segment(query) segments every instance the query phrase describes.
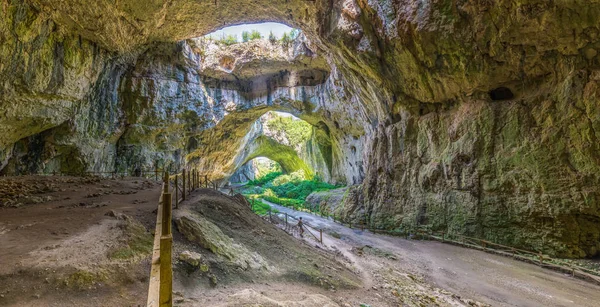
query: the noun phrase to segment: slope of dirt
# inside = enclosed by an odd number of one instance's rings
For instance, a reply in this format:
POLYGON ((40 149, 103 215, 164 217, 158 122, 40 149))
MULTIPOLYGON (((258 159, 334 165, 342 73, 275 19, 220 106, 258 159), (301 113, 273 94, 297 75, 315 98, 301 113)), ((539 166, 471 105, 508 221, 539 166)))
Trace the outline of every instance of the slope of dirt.
MULTIPOLYGON (((238 197, 231 197, 213 190, 200 190, 187 204, 174 211, 175 223, 181 227, 181 219, 200 215, 196 220, 208 225, 190 235, 190 227, 187 223, 181 233, 175 230, 175 258, 184 251, 201 253, 201 265, 194 267, 182 261, 175 261, 175 303, 180 306, 303 306, 310 307, 333 306, 358 306, 365 304, 372 306, 396 306, 400 305, 415 306, 486 306, 474 301, 458 297, 447 291, 430 286, 420 278, 394 266, 398 262, 376 253, 368 255, 354 251, 351 245, 333 244, 332 237, 326 236, 324 245, 317 243, 307 235, 302 238, 289 234, 275 225, 253 213, 245 202, 238 197), (226 240, 231 245, 239 245, 249 251, 245 253, 256 253, 268 262, 269 268, 242 268, 231 259, 216 254, 221 253, 218 240, 226 240), (222 239, 220 234, 215 235, 207 233, 214 224, 230 239, 222 239)), ((226 256, 232 253, 222 252, 226 256)))
POLYGON ((0 198, 2 202, 0 209, 0 306, 122 306, 144 304, 146 297, 152 236, 146 229, 154 229, 156 216, 152 211, 156 209, 161 185, 150 180, 129 178, 118 180, 108 180, 96 178, 26 176, 22 177, 5 177, 0 179, 0 198))
POLYGON ((200 253, 204 264, 208 266, 208 271, 195 270, 184 263, 176 264, 176 277, 180 291, 187 293, 196 292, 198 284, 210 288, 211 284, 217 288, 235 286, 240 284, 267 281, 275 283, 284 282, 296 282, 329 290, 358 288, 361 284, 359 278, 346 263, 337 259, 339 255, 325 251, 317 245, 297 240, 253 213, 243 199, 228 196, 213 190, 203 189, 197 192, 197 196, 189 201, 173 214, 178 229, 175 233, 175 259, 183 251, 188 250, 200 253), (190 236, 190 227, 182 228, 182 221, 191 218, 201 221, 206 225, 203 230, 195 233, 195 237, 190 236))

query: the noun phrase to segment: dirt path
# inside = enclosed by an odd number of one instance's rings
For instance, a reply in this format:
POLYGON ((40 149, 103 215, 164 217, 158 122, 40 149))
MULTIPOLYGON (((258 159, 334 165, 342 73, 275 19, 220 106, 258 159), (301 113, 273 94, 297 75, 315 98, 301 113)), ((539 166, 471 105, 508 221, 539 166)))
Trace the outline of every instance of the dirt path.
POLYGON ((9 196, 12 204, 0 209, 0 306, 115 306, 136 305, 145 301, 149 261, 115 260, 109 258, 109 253, 123 244, 124 236, 123 221, 106 215, 109 211, 126 214, 149 229, 154 229, 156 208, 161 186, 153 181, 137 178, 128 178, 117 180, 109 180, 94 178, 25 176, 21 177, 8 177, 0 179, 0 194, 9 196), (112 278, 114 270, 122 272, 117 278, 112 278), (94 277, 100 282, 93 282, 94 277))
POLYGON ((427 282, 458 295, 496 306, 600 306, 600 286, 595 285, 569 276, 533 265, 508 258, 479 251, 431 241, 406 240, 401 238, 375 234, 346 227, 329 220, 308 213, 295 211, 263 200, 274 208, 295 217, 301 217, 310 225, 319 228, 323 228, 326 233, 340 235, 340 240, 328 236, 326 243, 347 252, 349 247, 356 247, 368 245, 393 253, 398 260, 396 266, 421 277, 427 282))

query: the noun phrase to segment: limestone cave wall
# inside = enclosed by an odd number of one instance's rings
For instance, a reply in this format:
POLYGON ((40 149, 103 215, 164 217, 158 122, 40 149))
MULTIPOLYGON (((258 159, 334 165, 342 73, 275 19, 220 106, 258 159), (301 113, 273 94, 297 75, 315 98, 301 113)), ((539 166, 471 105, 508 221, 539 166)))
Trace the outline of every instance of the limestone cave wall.
MULTIPOLYGON (((184 162, 223 178, 231 174, 256 119, 269 110, 283 110, 306 120, 330 137, 331 180, 356 185, 345 199, 348 218, 366 218, 371 224, 389 228, 424 227, 473 235, 503 243, 570 257, 590 257, 600 253, 600 114, 598 96, 600 33, 600 1, 381 0, 251 1, 240 10, 240 1, 197 2, 179 1, 171 6, 143 5, 131 0, 115 3, 91 1, 3 1, 0 25, 0 166, 5 174, 45 171, 107 170, 149 166, 157 162, 178 166, 184 162), (300 27, 308 39, 284 55, 289 58, 258 77, 251 70, 257 54, 236 53, 241 65, 229 67, 230 61, 204 61, 192 39, 225 24, 262 20, 279 21, 300 27), (242 83, 223 77, 238 72, 245 77, 242 83)), ((219 60, 225 54, 212 53, 219 60)))

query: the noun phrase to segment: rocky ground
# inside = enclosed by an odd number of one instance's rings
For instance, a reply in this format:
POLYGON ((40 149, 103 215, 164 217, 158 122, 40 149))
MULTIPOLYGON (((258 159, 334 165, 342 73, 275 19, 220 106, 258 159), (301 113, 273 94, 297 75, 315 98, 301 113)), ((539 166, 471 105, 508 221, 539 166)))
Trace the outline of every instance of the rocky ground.
MULTIPOLYGON (((252 213, 243 198, 228 196, 213 190, 196 190, 174 213, 174 301, 176 306, 343 306, 531 306, 593 306, 599 299, 600 287, 550 271, 502 257, 433 242, 410 241, 353 230, 327 220, 307 214, 303 217, 311 224, 325 229, 324 244, 319 244, 307 236, 299 239, 252 213)), ((160 191, 159 183, 142 179, 109 180, 93 178, 57 177, 14 177, 1 179, 2 206, 0 213, 0 306, 142 306, 146 299, 152 242, 150 230, 154 229, 156 204, 160 191)))

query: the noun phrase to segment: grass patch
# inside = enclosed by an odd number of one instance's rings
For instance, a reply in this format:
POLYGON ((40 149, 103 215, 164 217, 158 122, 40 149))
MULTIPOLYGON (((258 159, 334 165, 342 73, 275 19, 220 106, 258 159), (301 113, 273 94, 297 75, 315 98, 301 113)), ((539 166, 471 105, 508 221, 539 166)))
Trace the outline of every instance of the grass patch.
POLYGON ((90 287, 94 286, 98 283, 106 280, 107 279, 105 275, 98 273, 89 272, 89 271, 80 270, 70 275, 64 281, 65 286, 81 290, 89 289, 90 287))
POLYGON ((277 209, 273 208, 267 204, 258 200, 249 200, 252 204, 252 208, 255 213, 262 216, 269 214, 270 209, 272 213, 276 213, 280 212, 277 209))
POLYGON ((148 256, 152 251, 154 242, 152 235, 147 232, 144 226, 136 222, 130 220, 123 226, 123 232, 126 237, 125 245, 113 251, 109 254, 109 258, 114 259, 126 260, 140 256, 148 256))

